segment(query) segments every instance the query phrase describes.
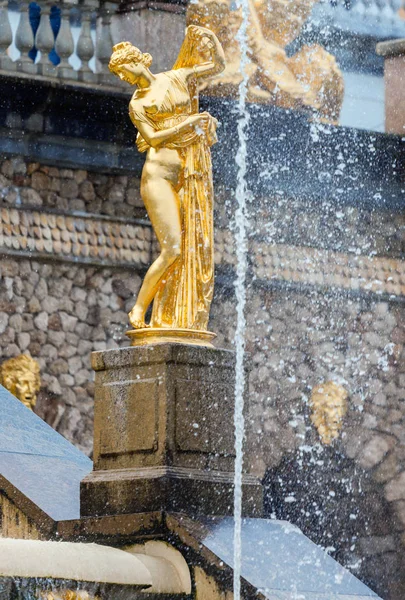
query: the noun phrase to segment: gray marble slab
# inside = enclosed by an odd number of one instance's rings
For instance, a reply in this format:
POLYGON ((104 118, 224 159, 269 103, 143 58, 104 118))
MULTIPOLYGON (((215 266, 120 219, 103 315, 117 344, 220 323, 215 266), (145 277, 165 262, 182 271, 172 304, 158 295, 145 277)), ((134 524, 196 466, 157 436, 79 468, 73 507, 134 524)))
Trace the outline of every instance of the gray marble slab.
POLYGON ((6 479, 54 520, 63 520, 79 518, 80 482, 92 469, 92 461, 20 402, 2 386, 0 386, 0 474, 6 479))
MULTIPOLYGON (((285 521, 247 518, 242 521, 242 577, 251 584, 269 600, 289 600, 293 599, 306 600, 367 600, 379 598, 376 594, 304 535, 298 528, 285 521)), ((233 569, 234 566, 233 547, 234 521, 232 517, 197 519, 206 533, 200 541, 233 569)))

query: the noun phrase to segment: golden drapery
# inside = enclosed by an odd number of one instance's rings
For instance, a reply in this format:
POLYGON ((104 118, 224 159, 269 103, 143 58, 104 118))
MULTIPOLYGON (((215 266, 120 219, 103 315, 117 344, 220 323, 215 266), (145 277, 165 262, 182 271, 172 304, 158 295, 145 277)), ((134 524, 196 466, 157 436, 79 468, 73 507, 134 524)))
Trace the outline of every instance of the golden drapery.
POLYGON ((180 193, 180 210, 182 229, 181 254, 165 277, 165 281, 161 282, 154 300, 151 323, 152 327, 168 327, 207 330, 210 305, 212 300, 214 281, 213 226, 213 194, 210 149, 203 138, 180 151, 184 162, 184 183, 180 193))
MULTIPOLYGON (((154 328, 166 328, 207 330, 210 305, 213 297, 214 277, 213 222, 213 191, 211 158, 209 143, 206 135, 198 135, 194 132, 179 135, 174 141, 167 143, 166 147, 177 150, 182 162, 182 186, 179 192, 181 225, 182 231, 180 256, 174 263, 161 281, 153 302, 153 307, 150 325, 154 328)), ((160 106, 157 114, 131 114, 132 120, 140 119, 148 121, 156 129, 166 129, 182 122, 191 114, 195 114, 196 91, 196 81, 186 81, 185 70, 180 69, 166 73, 172 83, 164 100, 160 106)), ((148 143, 138 134, 137 143, 140 152, 150 149, 148 143)))

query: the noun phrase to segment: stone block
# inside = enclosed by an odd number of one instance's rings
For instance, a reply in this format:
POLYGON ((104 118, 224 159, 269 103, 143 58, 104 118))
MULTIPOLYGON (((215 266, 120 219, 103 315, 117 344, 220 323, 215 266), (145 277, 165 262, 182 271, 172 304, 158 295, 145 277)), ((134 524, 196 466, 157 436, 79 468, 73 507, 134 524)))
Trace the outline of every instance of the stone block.
MULTIPOLYGON (((233 509, 234 467, 234 436, 233 415, 235 360, 233 352, 178 344, 163 344, 155 346, 126 348, 92 353, 92 367, 96 371, 95 390, 95 403, 94 472, 81 483, 82 515, 113 514, 159 510, 183 511, 192 514, 231 514, 233 509)), ((254 477, 245 475, 245 514, 260 514, 262 499, 261 485, 254 477)))
POLYGON ((405 101, 403 95, 403 83, 405 71, 405 40, 400 39, 379 43, 377 46, 377 53, 384 56, 385 62, 384 70, 385 88, 385 132, 404 135, 405 121, 405 101))

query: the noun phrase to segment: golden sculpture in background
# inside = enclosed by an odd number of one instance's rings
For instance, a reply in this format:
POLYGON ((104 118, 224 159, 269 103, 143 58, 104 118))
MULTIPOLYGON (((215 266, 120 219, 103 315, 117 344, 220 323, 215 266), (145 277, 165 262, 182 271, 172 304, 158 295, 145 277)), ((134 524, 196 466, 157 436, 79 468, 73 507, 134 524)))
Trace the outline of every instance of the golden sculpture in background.
POLYGON ((312 409, 311 420, 317 429, 323 443, 329 445, 333 440, 338 438, 343 423, 343 419, 348 409, 348 393, 346 389, 335 383, 331 381, 313 387, 311 395, 310 404, 312 409))
POLYGON ((50 592, 43 592, 40 596, 40 600, 100 600, 99 596, 89 595, 89 592, 83 591, 62 590, 57 592, 54 591, 50 592))
POLYGON ((180 341, 208 346, 215 335, 207 331, 214 281, 213 230, 213 194, 210 146, 216 142, 216 119, 206 112, 199 114, 198 91, 200 79, 220 73, 225 67, 224 53, 215 34, 203 27, 189 26, 173 70, 154 75, 149 69, 153 58, 126 41, 114 46, 109 67, 114 74, 137 88, 130 102, 129 109, 130 117, 138 131, 137 141, 138 151, 147 153, 141 180, 141 194, 155 233, 160 244, 160 254, 146 274, 135 304, 128 316, 134 330, 127 333, 134 345, 167 341, 180 341), (153 300, 153 309, 150 325, 145 325, 145 314, 153 300))
MULTIPOLYGON (((273 104, 286 108, 310 107, 316 110, 320 119, 333 123, 338 121, 343 100, 344 88, 343 78, 334 57, 317 44, 302 47, 300 51, 290 58, 286 54, 286 46, 296 39, 300 32, 313 7, 320 0, 249 0, 250 12, 250 21, 248 31, 248 46, 250 62, 248 66, 249 84, 248 101, 273 104)), ((227 66, 223 73, 210 78, 201 88, 209 95, 236 97, 242 77, 240 66, 240 50, 236 35, 241 23, 241 12, 231 8, 231 0, 198 0, 188 4, 186 20, 188 24, 200 25, 208 28, 215 32, 224 48, 227 66)))
POLYGON ((37 396, 41 386, 40 375, 40 368, 38 362, 29 356, 23 354, 16 357, 8 359, 0 365, 0 384, 2 385, 28 408, 32 410, 36 406, 37 396))

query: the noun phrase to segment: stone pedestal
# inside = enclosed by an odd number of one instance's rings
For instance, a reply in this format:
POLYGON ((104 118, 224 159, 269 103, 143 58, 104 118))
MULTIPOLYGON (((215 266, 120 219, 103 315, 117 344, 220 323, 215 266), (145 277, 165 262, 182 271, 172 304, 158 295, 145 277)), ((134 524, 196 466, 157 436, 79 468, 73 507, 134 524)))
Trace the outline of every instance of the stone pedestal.
POLYGON ((404 92, 405 78, 405 39, 399 39, 385 42, 382 42, 377 45, 377 53, 384 57, 385 106, 385 132, 397 134, 405 136, 405 96, 404 92))
MULTIPOLYGON (((81 483, 81 512, 83 516, 161 511, 184 512, 190 515, 228 515, 233 513, 234 449, 234 389, 235 363, 234 354, 229 351, 175 344, 163 344, 155 346, 135 347, 92 353, 92 365, 96 373, 95 410, 94 471, 81 483)), ((244 513, 250 516, 260 516, 262 507, 262 489, 258 479, 245 475, 244 488, 244 513)))

